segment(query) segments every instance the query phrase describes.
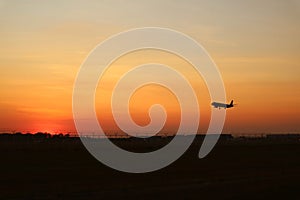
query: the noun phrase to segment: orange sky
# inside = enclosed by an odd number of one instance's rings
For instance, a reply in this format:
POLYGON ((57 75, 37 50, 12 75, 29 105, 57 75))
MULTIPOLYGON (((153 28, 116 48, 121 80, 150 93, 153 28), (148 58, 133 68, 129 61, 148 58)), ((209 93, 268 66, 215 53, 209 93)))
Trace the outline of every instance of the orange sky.
MULTIPOLYGON (((73 84, 81 64, 90 51, 99 43, 113 34, 136 27, 157 26, 174 29, 189 35, 204 46, 219 68, 225 84, 228 102, 233 98, 239 106, 228 111, 224 132, 233 133, 300 132, 300 77, 300 39, 300 4, 295 1, 254 1, 229 2, 225 0, 210 2, 184 1, 180 2, 166 1, 132 1, 128 3, 120 1, 71 1, 22 2, 0 1, 0 114, 0 131, 17 131, 28 132, 45 131, 54 133, 75 131, 72 116, 72 94, 73 84)), ((199 100, 201 117, 199 133, 206 130, 210 115, 210 99, 204 82, 185 61, 169 53, 159 51, 149 50, 132 53, 122 57, 112 64, 110 71, 106 73, 98 86, 96 97, 97 114, 101 125, 108 131, 112 132, 116 131, 109 107, 111 90, 122 73, 132 67, 149 62, 157 62, 169 65, 181 71, 192 84, 199 100)), ((154 103, 164 104, 169 116, 166 126, 162 131, 170 133, 176 131, 180 115, 178 104, 174 96, 163 88, 156 86, 147 86, 139 90, 131 99, 130 106, 133 118, 138 124, 145 125, 149 120, 147 110, 154 103)))

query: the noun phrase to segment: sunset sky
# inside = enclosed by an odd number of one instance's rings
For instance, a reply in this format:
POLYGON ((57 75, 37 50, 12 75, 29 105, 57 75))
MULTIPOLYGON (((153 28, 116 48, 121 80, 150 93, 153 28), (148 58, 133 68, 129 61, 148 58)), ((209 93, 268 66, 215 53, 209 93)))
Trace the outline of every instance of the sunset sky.
MULTIPOLYGON (((154 26, 173 29, 188 35, 204 46, 217 65, 223 78, 228 102, 232 99, 238 104, 235 108, 228 110, 224 132, 238 134, 296 132, 300 131, 300 0, 272 0, 260 1, 256 0, 236 1, 231 0, 205 1, 179 1, 175 0, 155 1, 120 1, 113 0, 95 1, 49 1, 32 1, 0 0, 0 128, 0 132, 12 132, 16 131, 29 132, 45 131, 53 133, 65 132, 75 132, 72 114, 72 91, 77 72, 85 58, 95 46, 110 36, 129 29, 154 26)), ((110 97, 112 88, 124 71, 140 64, 158 62, 174 67, 183 73, 191 83, 199 100, 201 118, 199 132, 205 132, 210 116, 210 101, 208 92, 202 79, 193 70, 189 63, 170 53, 153 50, 145 50, 128 54, 115 61, 99 83, 96 95, 96 105, 99 122, 108 131, 118 131, 113 121, 110 109, 110 97)), ((153 103, 162 103, 168 112, 168 120, 163 131, 172 133, 178 128, 179 116, 179 106, 173 94, 158 86, 146 86, 133 95, 130 107, 133 119, 140 125, 146 125, 149 121, 147 110, 153 103)))

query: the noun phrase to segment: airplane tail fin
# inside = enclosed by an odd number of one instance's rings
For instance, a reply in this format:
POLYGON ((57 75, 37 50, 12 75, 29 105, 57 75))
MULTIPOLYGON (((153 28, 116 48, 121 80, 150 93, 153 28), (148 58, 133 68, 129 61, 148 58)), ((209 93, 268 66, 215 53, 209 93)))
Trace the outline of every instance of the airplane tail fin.
POLYGON ((233 105, 233 100, 231 100, 230 105, 233 105))

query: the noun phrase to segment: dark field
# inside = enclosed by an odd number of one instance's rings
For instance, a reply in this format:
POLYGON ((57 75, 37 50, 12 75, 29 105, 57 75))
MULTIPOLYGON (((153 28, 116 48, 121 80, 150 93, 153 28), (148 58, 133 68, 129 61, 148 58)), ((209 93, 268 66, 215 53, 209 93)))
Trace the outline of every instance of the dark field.
MULTIPOLYGON (((270 138, 252 139, 221 139, 211 153, 204 160, 197 157, 202 138, 197 138, 187 152, 178 160, 166 168, 155 172, 143 174, 129 174, 116 171, 105 166, 93 158, 84 147, 78 138, 63 138, 35 140, 27 139, 4 139, 0 137, 1 170, 0 183, 0 199, 300 199, 300 144, 299 139, 270 138)), ((115 140, 122 146, 140 151, 149 150, 168 141, 163 138, 147 142, 127 140, 115 140)))

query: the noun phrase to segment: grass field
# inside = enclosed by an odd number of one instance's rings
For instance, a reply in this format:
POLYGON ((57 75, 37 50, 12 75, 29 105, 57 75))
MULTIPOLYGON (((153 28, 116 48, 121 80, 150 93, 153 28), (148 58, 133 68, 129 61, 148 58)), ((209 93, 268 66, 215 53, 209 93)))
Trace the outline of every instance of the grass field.
MULTIPOLYGON (((212 152, 205 159, 199 159, 197 156, 202 139, 197 138, 187 152, 179 159, 169 166, 159 171, 143 174, 131 174, 116 171, 105 166, 92 157, 83 146, 78 138, 60 138, 56 139, 46 139, 41 141, 25 140, 0 140, 1 169, 0 182, 0 199, 298 199, 300 194, 300 144, 299 140, 263 139, 236 139, 220 140, 212 152)), ((123 139, 115 142, 125 148, 130 148, 138 151, 151 148, 161 144, 157 139, 144 145, 142 141, 132 141, 123 139)), ((167 139, 160 138, 163 144, 167 139)))

